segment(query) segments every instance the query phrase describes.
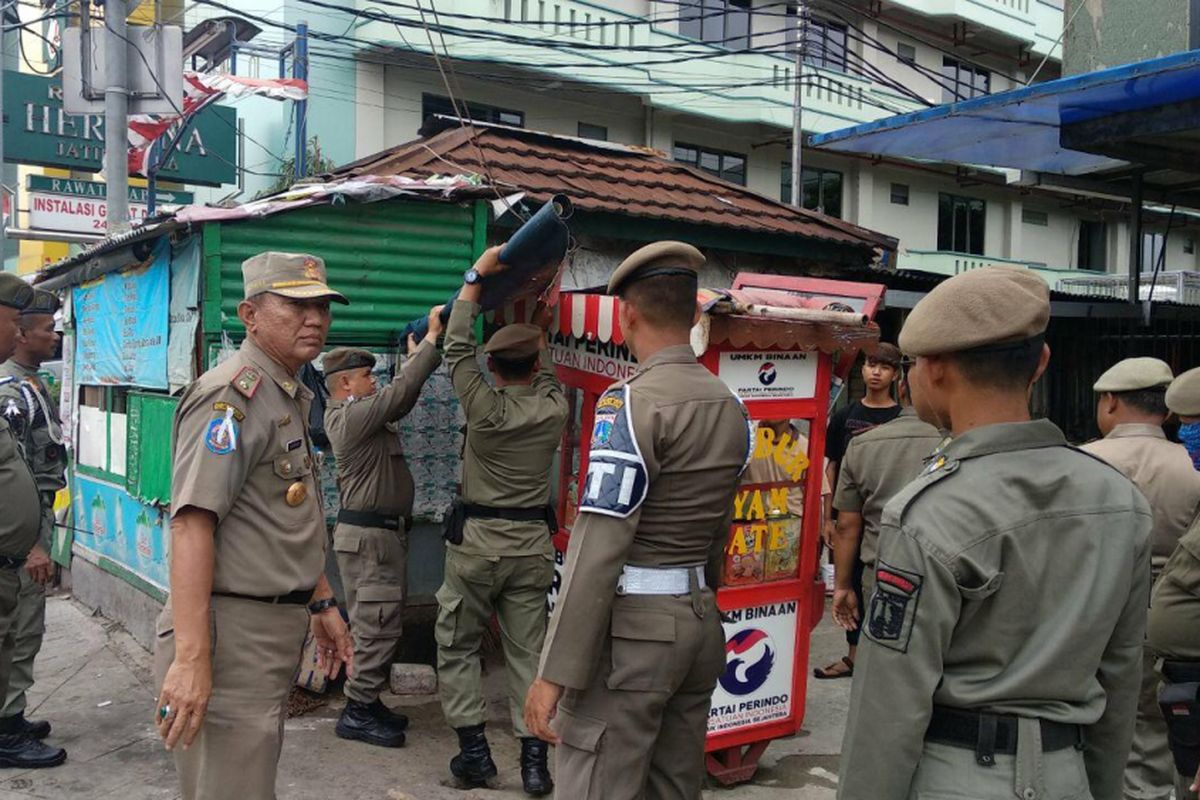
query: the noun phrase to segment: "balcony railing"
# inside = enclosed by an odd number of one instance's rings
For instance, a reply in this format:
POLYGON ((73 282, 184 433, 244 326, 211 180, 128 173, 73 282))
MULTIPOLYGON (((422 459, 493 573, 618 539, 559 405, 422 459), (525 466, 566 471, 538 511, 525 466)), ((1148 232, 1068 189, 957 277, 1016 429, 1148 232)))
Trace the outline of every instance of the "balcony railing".
MULTIPOLYGON (((1139 300, 1151 299, 1158 302, 1173 302, 1189 305, 1200 305, 1200 272, 1184 271, 1167 271, 1156 274, 1143 272, 1140 276, 1138 296, 1139 300)), ((1085 277, 1070 277, 1059 280, 1058 287, 1060 291, 1089 296, 1129 299, 1128 275, 1105 274, 1085 277)))

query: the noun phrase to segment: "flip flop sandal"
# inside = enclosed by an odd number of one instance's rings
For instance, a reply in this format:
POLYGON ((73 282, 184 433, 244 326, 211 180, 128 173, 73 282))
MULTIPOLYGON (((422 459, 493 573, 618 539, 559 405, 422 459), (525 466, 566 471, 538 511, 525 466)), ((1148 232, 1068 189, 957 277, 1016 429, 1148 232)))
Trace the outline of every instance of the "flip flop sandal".
POLYGON ((835 662, 823 668, 817 668, 813 670, 814 678, 825 680, 844 678, 849 678, 853 676, 854 666, 854 662, 848 657, 843 657, 840 662, 835 662), (834 668, 844 664, 847 670, 834 672, 834 668))

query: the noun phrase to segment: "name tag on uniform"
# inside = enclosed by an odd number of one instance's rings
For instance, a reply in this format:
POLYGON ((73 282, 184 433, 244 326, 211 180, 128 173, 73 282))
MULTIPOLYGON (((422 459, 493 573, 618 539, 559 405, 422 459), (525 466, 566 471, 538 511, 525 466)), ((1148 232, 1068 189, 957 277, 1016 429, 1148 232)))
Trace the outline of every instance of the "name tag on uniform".
POLYGON ((286 451, 290 452, 300 448, 303 442, 302 439, 295 439, 288 442, 286 446, 286 451))

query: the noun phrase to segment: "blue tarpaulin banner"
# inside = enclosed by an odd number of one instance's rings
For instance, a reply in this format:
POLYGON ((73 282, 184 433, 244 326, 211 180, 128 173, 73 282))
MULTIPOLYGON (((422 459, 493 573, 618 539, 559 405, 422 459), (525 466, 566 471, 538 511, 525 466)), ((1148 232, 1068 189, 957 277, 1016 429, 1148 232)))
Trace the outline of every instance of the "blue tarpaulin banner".
POLYGON ((161 237, 148 264, 118 273, 109 273, 98 280, 74 289, 73 301, 77 347, 75 380, 79 384, 104 385, 131 385, 144 388, 167 389, 170 270, 170 247, 166 237, 161 237))

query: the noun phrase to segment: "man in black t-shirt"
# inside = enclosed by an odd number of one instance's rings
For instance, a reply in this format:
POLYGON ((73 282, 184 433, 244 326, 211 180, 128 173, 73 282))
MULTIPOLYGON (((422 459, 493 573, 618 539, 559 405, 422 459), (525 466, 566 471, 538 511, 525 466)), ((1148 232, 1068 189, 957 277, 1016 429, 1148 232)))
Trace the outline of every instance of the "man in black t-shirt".
MULTIPOLYGON (((852 438, 896 418, 902 409, 894 398, 892 390, 900 367, 901 353, 895 345, 880 342, 875 353, 866 355, 861 372, 868 393, 860 400, 853 401, 835 413, 830 419, 827 429, 825 451, 827 463, 826 472, 830 486, 836 487, 840 463, 852 438)), ((859 629, 846 632, 849 653, 842 660, 814 670, 814 676, 819 679, 851 677, 859 636, 859 629)), ((860 607, 864 608, 862 594, 862 561, 856 559, 852 582, 860 607)), ((826 523, 824 535, 826 544, 832 547, 832 531, 834 519, 832 514, 826 523)))

